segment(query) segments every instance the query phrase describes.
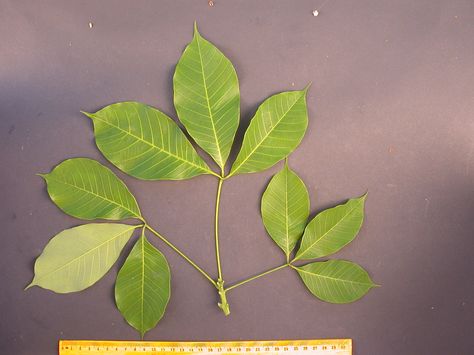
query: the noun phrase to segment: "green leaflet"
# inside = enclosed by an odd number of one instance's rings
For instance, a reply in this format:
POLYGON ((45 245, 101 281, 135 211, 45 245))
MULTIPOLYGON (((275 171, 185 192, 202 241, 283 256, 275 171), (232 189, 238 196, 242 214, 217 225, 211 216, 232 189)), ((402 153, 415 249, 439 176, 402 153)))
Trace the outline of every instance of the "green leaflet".
POLYGON ((227 160, 239 124, 240 106, 240 95, 237 75, 232 64, 219 49, 202 37, 195 26, 194 37, 184 51, 176 67, 173 79, 174 89, 174 103, 179 118, 191 136, 213 159, 223 169, 227 160))
POLYGON ((294 260, 303 259, 313 259, 323 257, 335 253, 353 240, 359 231, 363 222, 364 212, 366 194, 358 198, 351 199, 346 203, 333 208, 328 209, 318 214, 307 226, 303 235, 301 245, 294 260))
POLYGON ((98 219, 119 220, 129 218, 140 218, 141 214, 137 202, 126 186, 111 170, 94 160, 85 158, 74 158, 63 161, 48 174, 40 175, 45 179, 49 195, 54 203, 67 214, 77 218, 89 220, 98 219))
POLYGON ((94 132, 97 146, 107 159, 124 172, 137 178, 147 180, 178 180, 190 178, 202 174, 214 174, 198 154, 175 122, 158 110, 147 105, 136 102, 123 102, 110 105, 93 114, 83 113, 92 119, 94 126, 94 132))
POLYGON ((303 182, 293 171, 289 169, 286 162, 283 169, 273 177, 263 195, 261 203, 261 211, 263 222, 267 231, 271 237, 285 253, 289 262, 289 256, 299 239, 303 233, 309 213, 309 207, 310 203, 307 189, 303 182))
POLYGON ((349 261, 339 260, 330 260, 323 262, 315 262, 299 267, 294 267, 297 271, 305 284, 312 294, 324 301, 334 303, 350 303, 360 298, 368 292, 370 288, 377 286, 372 281, 366 271, 358 265, 349 261))
POLYGON ((93 223, 64 230, 51 239, 35 263, 35 276, 28 288, 35 285, 60 293, 67 293, 80 291, 92 285, 105 275, 105 274, 116 261, 121 251, 131 236, 134 230, 139 226, 105 223, 93 223))
POLYGON ((142 339, 145 332, 156 326, 157 322, 161 319, 164 313, 170 297, 170 272, 168 264, 164 256, 152 245, 147 240, 143 234, 137 241, 118 274, 115 286, 115 297, 117 306, 125 319, 129 324, 140 332, 142 339))
POLYGON ((229 176, 237 174, 256 172, 264 170, 270 167, 290 154, 300 143, 305 133, 308 122, 306 102, 306 94, 308 87, 304 90, 300 91, 283 92, 270 97, 261 104, 246 131, 240 151, 233 165, 229 176))

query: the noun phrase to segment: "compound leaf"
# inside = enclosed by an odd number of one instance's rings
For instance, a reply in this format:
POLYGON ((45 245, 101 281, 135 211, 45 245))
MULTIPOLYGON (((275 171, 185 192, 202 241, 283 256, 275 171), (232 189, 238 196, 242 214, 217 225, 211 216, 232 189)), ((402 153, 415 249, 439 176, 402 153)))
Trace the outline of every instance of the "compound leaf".
POLYGON ((179 118, 191 136, 213 159, 223 169, 227 160, 239 124, 240 106, 240 97, 238 79, 233 65, 218 48, 201 36, 195 26, 194 37, 184 51, 177 65, 173 79, 174 87, 174 103, 179 118))
POLYGON ((308 120, 306 102, 306 95, 307 89, 301 91, 283 92, 270 97, 261 104, 246 131, 240 151, 231 169, 230 175, 262 171, 272 166, 287 156, 299 145, 306 131, 308 120))
POLYGON ((356 264, 348 261, 340 260, 330 260, 323 262, 316 262, 299 267, 295 267, 306 286, 313 295, 324 301, 332 303, 350 303, 360 298, 364 295, 373 287, 378 286, 373 283, 368 274, 363 268, 356 264))
POLYGON ((137 178, 147 180, 178 180, 190 178, 202 174, 212 174, 208 166, 197 153, 185 135, 174 121, 159 110, 138 102, 123 102, 110 105, 94 113, 84 113, 93 120, 96 143, 99 149, 109 161, 126 173, 137 178))
POLYGON ((309 213, 309 198, 307 189, 303 182, 293 171, 289 169, 286 162, 284 168, 272 178, 262 197, 261 210, 263 222, 267 231, 272 238, 284 252, 289 260, 289 256, 299 239, 303 233, 309 213))
POLYGON ((364 215, 364 206, 366 194, 358 198, 351 199, 346 203, 326 210, 318 214, 307 226, 304 232, 301 245, 296 255, 295 260, 302 259, 312 259, 326 256, 335 253, 354 239, 362 226, 364 215))
POLYGON ((123 316, 129 324, 140 332, 142 339, 145 332, 154 327, 162 317, 170 297, 170 272, 168 264, 165 258, 154 246, 149 243, 143 234, 137 241, 118 274, 115 286, 115 297, 117 306, 123 316))
POLYGON ((35 262, 35 276, 28 288, 35 285, 59 293, 77 292, 89 287, 102 278, 116 261, 121 251, 133 233, 138 226, 107 223, 92 223, 64 230, 51 239, 35 262))
POLYGON ((141 215, 137 202, 126 186, 111 170, 94 160, 86 158, 74 158, 63 161, 48 174, 40 175, 46 180, 49 196, 56 205, 67 214, 77 218, 89 220, 98 219, 119 220, 129 218, 137 218, 141 215))

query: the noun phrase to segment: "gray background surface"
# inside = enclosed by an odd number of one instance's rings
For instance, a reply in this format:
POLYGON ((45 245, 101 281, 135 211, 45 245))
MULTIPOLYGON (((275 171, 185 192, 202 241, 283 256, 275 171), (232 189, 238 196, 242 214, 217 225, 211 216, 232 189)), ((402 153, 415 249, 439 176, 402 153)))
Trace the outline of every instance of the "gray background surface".
MULTIPOLYGON (((474 325, 474 2, 470 0, 437 1, 431 0, 327 1, 316 18, 311 12, 325 1, 216 1, 213 8, 205 1, 0 1, 0 153, 1 159, 0 354, 55 354, 58 339, 138 339, 135 331, 127 326, 113 304, 113 282, 117 267, 95 286, 79 294, 59 295, 36 287, 24 293, 21 289, 32 279, 33 262, 52 235, 81 222, 62 214, 48 199, 43 182, 35 173, 46 172, 66 157, 92 157, 110 166, 94 146, 91 125, 78 111, 92 111, 116 101, 135 100, 153 105, 176 118, 172 103, 172 73, 183 48, 191 40, 193 21, 197 20, 202 34, 218 45, 233 62, 239 75, 242 101, 241 136, 260 101, 275 92, 303 87, 312 80, 308 101, 310 124, 304 141, 291 158, 291 166, 301 175, 310 190, 313 213, 369 190, 364 226, 357 240, 336 256, 359 262, 382 286, 352 305, 331 305, 312 298, 292 270, 284 270, 229 293, 232 315, 226 319, 216 306, 216 293, 198 273, 158 241, 172 267, 172 297, 165 318, 145 338, 175 340, 288 339, 338 337, 353 337, 356 354, 472 354, 474 325)), ((142 182, 119 172, 139 201, 143 211, 156 227, 215 275, 212 227, 216 180, 207 175, 183 182, 142 182)), ((266 234, 259 215, 260 195, 277 166, 263 173, 237 176, 224 184, 221 217, 221 244, 225 278, 229 283, 283 263, 283 255, 266 234)))

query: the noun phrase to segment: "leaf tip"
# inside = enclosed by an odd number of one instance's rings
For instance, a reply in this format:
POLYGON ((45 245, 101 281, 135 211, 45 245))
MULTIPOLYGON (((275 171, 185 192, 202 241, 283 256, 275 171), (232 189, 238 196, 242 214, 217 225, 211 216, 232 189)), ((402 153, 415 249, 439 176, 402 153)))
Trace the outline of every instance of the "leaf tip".
POLYGON ((303 90, 304 94, 306 95, 308 91, 312 84, 312 82, 309 82, 303 90))
POLYGON ((95 118, 94 117, 92 113, 89 113, 81 110, 80 113, 84 114, 86 116, 91 119, 95 118))
POLYGON ((198 36, 200 35, 198 30, 197 21, 194 21, 194 33, 195 37, 196 35, 198 36))
POLYGON ((32 282, 31 280, 31 283, 26 286, 23 290, 24 291, 26 291, 30 288, 36 285, 34 281, 34 278, 32 282))

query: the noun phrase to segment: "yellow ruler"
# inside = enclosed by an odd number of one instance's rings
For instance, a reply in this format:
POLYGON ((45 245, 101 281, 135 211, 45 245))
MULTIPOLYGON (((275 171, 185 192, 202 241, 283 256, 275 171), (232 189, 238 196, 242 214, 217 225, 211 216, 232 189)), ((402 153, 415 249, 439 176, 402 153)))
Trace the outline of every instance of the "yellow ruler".
POLYGON ((204 355, 243 355, 247 354, 272 355, 352 355, 352 343, 351 339, 323 339, 321 340, 294 340, 272 341, 248 341, 214 342, 147 342, 113 341, 63 340, 59 342, 59 355, 66 355, 154 355, 158 354, 175 355, 197 354, 204 355))

